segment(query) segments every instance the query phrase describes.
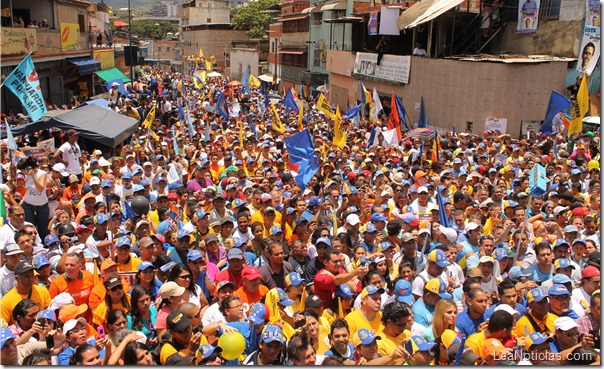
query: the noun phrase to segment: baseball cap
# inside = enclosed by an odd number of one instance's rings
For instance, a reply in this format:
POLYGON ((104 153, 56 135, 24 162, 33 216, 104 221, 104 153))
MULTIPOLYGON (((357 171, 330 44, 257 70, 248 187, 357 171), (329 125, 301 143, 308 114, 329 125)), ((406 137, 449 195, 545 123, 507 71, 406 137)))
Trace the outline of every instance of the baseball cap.
POLYGON ((352 343, 354 347, 357 347, 362 344, 366 345, 370 344, 376 340, 380 340, 381 338, 380 336, 376 336, 370 329, 364 328, 360 328, 355 334, 352 339, 352 343))
POLYGON ((51 245, 51 244, 60 242, 59 238, 54 234, 48 234, 44 239, 44 245, 47 246, 51 245))
POLYGON ((528 303, 534 302, 538 302, 548 297, 547 293, 543 291, 544 290, 538 288, 534 288, 527 293, 527 299, 528 303))
MULTIPOLYGON (((76 306, 72 296, 66 293, 72 301, 68 301, 68 299, 64 297, 61 299, 64 301, 57 301, 57 304, 50 304, 49 309, 57 310, 52 307, 58 307, 62 303, 67 303, 64 305, 60 308, 58 317, 60 321, 65 323, 70 320, 75 320, 78 316, 83 314, 88 311, 88 306, 85 304, 76 306)), ((56 296, 54 300, 58 297, 64 293, 56 296)))
POLYGON ((561 284, 572 283, 572 280, 566 275, 562 273, 557 273, 559 274, 554 275, 552 279, 553 283, 556 284, 561 284))
POLYGON ((119 285, 122 285, 123 287, 123 284, 120 278, 116 276, 112 276, 108 278, 104 283, 105 288, 110 290, 111 289, 119 285))
POLYGON ((167 299, 170 297, 176 296, 180 296, 185 293, 185 288, 180 286, 175 282, 171 281, 168 281, 161 286, 159 290, 160 295, 162 299, 167 299))
POLYGON ((425 284, 424 289, 432 293, 436 294, 442 298, 451 298, 450 294, 446 292, 446 285, 438 278, 435 278, 431 279, 425 284))
POLYGON ((194 261, 204 257, 201 251, 199 250, 189 250, 187 254, 187 261, 194 261))
POLYGON ((372 295, 376 293, 382 294, 386 291, 382 288, 378 288, 374 285, 373 284, 369 284, 364 288, 363 289, 361 293, 361 299, 366 297, 370 295, 372 295))
POLYGON ((189 237, 190 236, 190 232, 189 230, 185 228, 182 228, 178 230, 177 234, 177 238, 189 237))
POLYGON ((37 255, 33 258, 33 262, 35 269, 39 269, 47 265, 50 265, 50 263, 48 259, 43 255, 37 255))
POLYGON ((476 266, 477 267, 472 267, 468 269, 468 272, 467 277, 471 277, 474 278, 478 277, 482 277, 482 272, 480 268, 476 266))
POLYGON ((400 279, 395 285, 395 289, 396 297, 398 302, 404 302, 410 305, 414 304, 414 299, 412 295, 412 285, 408 280, 404 279, 400 279))
POLYGON ((216 292, 217 292, 221 289, 226 286, 230 286, 234 291, 236 288, 236 287, 234 283, 227 280, 223 280, 219 282, 218 283, 216 287, 216 292))
MULTIPOLYGON (((247 267, 241 273, 243 278, 247 280, 253 280, 259 278, 261 278, 258 268, 254 267, 247 267)), ((242 250, 236 249, 237 250, 241 251, 242 250)))
POLYGON ((519 314, 519 312, 509 305, 501 303, 496 307, 494 311, 497 311, 501 310, 505 311, 511 315, 514 316, 517 314, 519 314))
POLYGON ((77 326, 78 323, 83 324, 84 326, 88 323, 87 322, 85 318, 79 317, 81 318, 73 319, 69 320, 64 324, 63 329, 64 334, 66 335, 77 326))
POLYGON ((412 336, 411 339, 413 351, 413 353, 415 353, 419 351, 427 351, 431 349, 435 346, 435 343, 428 343, 425 339, 420 336, 412 336))
POLYGON ((209 234, 205 237, 205 241, 206 245, 212 242, 219 242, 218 238, 216 234, 209 234))
POLYGON ((495 262, 493 258, 489 256, 481 256, 479 260, 479 264, 486 263, 493 263, 495 262))
POLYGON ((492 338, 487 338, 483 345, 482 350, 483 348, 483 357, 492 356, 499 358, 503 352, 506 348, 498 339, 492 338))
POLYGON ((278 294, 279 299, 279 303, 285 306, 289 306, 293 305, 294 301, 288 298, 287 295, 284 290, 280 288, 276 288, 276 290, 278 294))
POLYGON ((154 243, 151 237, 146 236, 148 237, 143 237, 143 238, 139 240, 139 247, 145 248, 150 246, 154 243))
POLYGON ((352 225, 352 226, 356 225, 360 223, 360 220, 357 214, 349 214, 346 218, 346 223, 352 225))
POLYGON ((2 349, 8 340, 15 339, 17 338, 8 328, 4 327, 0 327, 0 349, 2 349))
POLYGON ((561 268, 571 267, 572 269, 576 269, 576 267, 572 264, 571 264, 569 260, 565 258, 559 258, 561 259, 557 259, 554 263, 554 270, 557 270, 561 268))
POLYGON ((493 253, 495 259, 499 261, 505 258, 508 258, 508 252, 505 248, 499 247, 501 248, 496 248, 493 253))
POLYGON ((270 311, 265 304, 261 303, 256 303, 252 305, 248 319, 258 325, 262 323, 270 318, 270 311))
POLYGON ((519 266, 512 266, 514 267, 510 268, 509 275, 509 279, 512 280, 516 280, 523 277, 528 277, 531 273, 525 270, 524 270, 519 266))
POLYGON ((389 219, 382 214, 383 213, 377 212, 375 213, 373 213, 370 220, 372 222, 382 221, 386 221, 389 219))
POLYGON ((271 235, 276 235, 283 232, 280 226, 279 225, 275 225, 271 227, 270 230, 271 235))
POLYGON ((583 271, 582 275, 582 279, 589 278, 596 276, 600 276, 600 272, 596 267, 589 265, 591 266, 587 266, 583 271))
POLYGON ((28 260, 23 260, 19 262, 18 262, 14 268, 14 274, 16 275, 24 273, 31 271, 35 269, 33 264, 28 260))
POLYGON ((326 237, 321 237, 319 238, 318 238, 315 244, 315 246, 319 244, 320 243, 326 244, 329 247, 331 247, 331 241, 326 237))
POLYGON ((227 256, 227 260, 236 259, 244 260, 244 255, 242 250, 238 248, 232 248, 228 251, 227 256))
POLYGON ((429 261, 434 262, 440 267, 444 268, 450 265, 445 253, 441 250, 437 249, 430 252, 428 259, 429 261))
POLYGON ((322 305, 323 304, 323 300, 319 298, 319 296, 312 294, 305 299, 305 306, 308 307, 318 307, 322 305))
POLYGON ((99 213, 94 216, 94 224, 103 224, 107 222, 108 218, 106 214, 104 213, 99 213))
POLYGON ((533 332, 528 335, 525 340, 525 345, 527 349, 531 349, 531 346, 553 341, 552 337, 542 335, 542 334, 537 332, 533 332))
POLYGON ((152 268, 155 269, 155 267, 152 262, 147 261, 143 261, 138 267, 138 271, 142 271, 148 269, 148 268, 152 268))
POLYGON ((40 318, 47 319, 57 322, 56 321, 56 315, 54 311, 49 309, 45 309, 38 312, 37 319, 42 319, 40 318))
POLYGON ((562 246, 570 247, 570 245, 566 240, 562 239, 558 239, 555 244, 554 248, 562 246))
POLYGON ((576 226, 572 225, 566 225, 568 226, 564 227, 564 233, 569 233, 578 232, 578 228, 576 226))
POLYGON ((558 206, 554 209, 553 213, 554 217, 557 217, 560 213, 568 210, 569 208, 570 207, 558 206))
POLYGON ((377 231, 377 229, 373 223, 367 223, 365 228, 365 232, 368 233, 378 232, 377 231))
POLYGON ((221 353, 223 349, 219 346, 215 346, 208 344, 204 344, 199 347, 199 348, 196 353, 196 365, 199 365, 203 360, 207 359, 212 356, 215 352, 217 353, 221 353))
POLYGON ((102 272, 114 266, 118 266, 117 265, 112 259, 105 259, 102 263, 100 268, 102 272))
POLYGON ((22 254, 25 252, 15 243, 10 243, 6 245, 3 250, 4 255, 8 256, 20 254, 22 254))
POLYGON ((167 329, 181 333, 186 332, 188 328, 193 324, 190 319, 186 317, 184 313, 177 309, 171 312, 166 319, 167 329))
POLYGON ((481 226, 476 223, 472 222, 470 222, 465 226, 464 233, 468 234, 467 233, 476 229, 480 227, 481 226))
POLYGON ((566 316, 564 317, 560 317, 554 321, 554 329, 557 330, 567 331, 574 328, 578 328, 578 326, 576 322, 571 318, 566 316))
POLYGON ((449 349, 452 345, 457 343, 461 343, 461 340, 458 334, 454 331, 450 329, 445 329, 441 335, 441 341, 447 350, 448 349, 449 349))
POLYGON ((336 288, 335 292, 335 296, 343 298, 351 297, 355 295, 355 294, 350 287, 346 284, 341 284, 336 288))
POLYGON ((549 288, 548 292, 548 296, 557 296, 570 295, 570 293, 566 287, 564 285, 560 284, 554 284, 549 288))
POLYGON ((285 286, 288 287, 294 285, 292 286, 297 286, 301 284, 305 281, 300 275, 300 274, 296 272, 292 272, 288 274, 287 274, 285 278, 285 286))
POLYGON ((131 245, 131 238, 127 236, 123 236, 123 237, 118 238, 117 244, 117 248, 119 248, 123 246, 127 246, 130 247, 131 245))
POLYGON ((282 332, 280 327, 279 326, 268 324, 270 325, 266 325, 262 332, 260 340, 264 342, 265 343, 269 343, 275 341, 277 341, 283 344, 284 340, 282 332))

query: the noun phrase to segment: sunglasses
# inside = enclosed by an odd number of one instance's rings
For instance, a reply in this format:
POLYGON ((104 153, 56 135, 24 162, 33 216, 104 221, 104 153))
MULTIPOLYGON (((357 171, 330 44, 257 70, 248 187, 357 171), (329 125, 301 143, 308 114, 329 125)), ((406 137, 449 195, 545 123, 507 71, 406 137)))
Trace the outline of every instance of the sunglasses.
POLYGON ((114 292, 118 290, 123 290, 123 286, 121 285, 117 285, 119 286, 116 286, 110 289, 110 291, 114 292))

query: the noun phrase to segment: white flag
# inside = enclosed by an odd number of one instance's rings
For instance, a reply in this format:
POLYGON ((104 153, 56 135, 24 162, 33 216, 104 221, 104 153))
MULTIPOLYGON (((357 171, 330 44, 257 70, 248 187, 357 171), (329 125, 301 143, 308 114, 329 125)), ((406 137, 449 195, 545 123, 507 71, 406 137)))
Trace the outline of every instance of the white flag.
POLYGON ((396 128, 386 131, 382 131, 383 138, 383 142, 382 142, 384 147, 398 147, 398 137, 396 128))

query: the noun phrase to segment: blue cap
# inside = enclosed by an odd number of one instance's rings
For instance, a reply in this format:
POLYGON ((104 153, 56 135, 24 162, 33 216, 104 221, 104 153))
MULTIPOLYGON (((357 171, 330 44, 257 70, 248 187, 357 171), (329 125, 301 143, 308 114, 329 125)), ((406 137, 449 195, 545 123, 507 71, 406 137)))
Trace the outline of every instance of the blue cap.
POLYGON ((562 246, 570 247, 570 244, 564 239, 557 239, 554 248, 562 246))
POLYGON ((292 272, 285 276, 285 283, 286 287, 292 286, 298 286, 304 282, 305 281, 299 273, 295 272, 292 272))
POLYGON ((143 262, 139 264, 138 269, 138 271, 142 271, 148 269, 148 268, 152 268, 155 269, 155 267, 151 262, 147 261, 143 261, 143 262))
POLYGON ((189 250, 187 254, 187 260, 190 261, 194 261, 204 257, 200 250, 189 250))
POLYGON ((208 358, 217 350, 218 353, 222 352, 222 348, 218 346, 214 346, 209 344, 204 344, 200 346, 198 350, 204 360, 208 358))
POLYGON ((177 238, 182 238, 190 235, 190 231, 188 229, 182 228, 177 232, 177 238))
POLYGON ((257 325, 264 323, 267 313, 267 309, 265 304, 261 303, 256 303, 252 305, 248 319, 257 325))
POLYGON ((46 319, 53 320, 51 321, 56 321, 56 315, 54 311, 49 309, 45 309, 38 312, 37 319, 42 319, 40 318, 46 319))
POLYGON ((101 188, 111 188, 112 186, 111 181, 106 179, 101 182, 101 188))
POLYGON ((226 286, 230 286, 234 291, 236 288, 236 287, 234 283, 229 281, 230 280, 223 280, 219 282, 218 282, 216 286, 216 291, 220 290, 221 289, 226 286))
POLYGON ((530 303, 534 302, 534 301, 538 302, 542 300, 547 297, 547 296, 546 292, 545 292, 539 288, 535 288, 527 292, 527 302, 530 303))
POLYGON ((428 261, 435 262, 439 267, 444 268, 450 265, 450 262, 449 262, 445 252, 439 249, 434 249, 436 250, 431 251, 428 257, 428 261))
POLYGON ((376 336, 370 329, 364 328, 360 328, 355 334, 352 339, 353 346, 357 347, 358 346, 362 344, 364 345, 368 345, 372 343, 377 339, 378 340, 382 338, 380 336, 376 336))
POLYGON ((329 245, 327 246, 331 247, 331 242, 328 237, 322 237, 318 238, 315 244, 315 246, 319 244, 319 243, 323 243, 329 245))
POLYGON ((412 285, 408 280, 404 279, 400 279, 395 285, 395 291, 398 302, 404 302, 410 305, 414 304, 414 299, 412 295, 412 285))
POLYGON ((553 339, 548 336, 542 335, 541 333, 537 332, 532 332, 534 333, 530 333, 526 339, 526 348, 527 350, 531 348, 531 346, 535 345, 539 345, 552 340, 553 339))
POLYGON ((437 343, 428 343, 425 339, 420 336, 413 336, 412 335, 411 340, 413 343, 413 349, 414 347, 413 353, 420 351, 428 351, 433 348, 436 344, 437 343))
POLYGON ((562 284, 554 284, 549 288, 548 292, 548 296, 555 296, 570 295, 570 293, 568 289, 562 284))
POLYGON ((244 205, 248 205, 248 203, 247 202, 240 199, 241 198, 236 198, 235 200, 234 198, 233 204, 236 208, 244 205))
POLYGON ((383 221, 387 221, 388 219, 382 213, 378 212, 374 213, 373 213, 370 220, 372 222, 383 221))
POLYGON ((161 182, 162 181, 166 182, 167 181, 165 177, 161 176, 158 176, 155 181, 157 183, 161 182))
POLYGON ((295 208, 291 207, 287 207, 286 211, 287 215, 290 215, 297 211, 295 208))
POLYGON ((314 206, 319 206, 321 203, 320 199, 316 196, 312 196, 309 201, 308 205, 309 207, 314 206))
POLYGON ((561 284, 572 283, 572 280, 566 275, 562 273, 560 273, 553 276, 552 280, 554 284, 561 284))
POLYGON ((255 159, 254 161, 254 158, 250 157, 248 157, 246 161, 248 162, 246 163, 254 163, 255 159))
POLYGON ((279 225, 275 225, 271 227, 270 230, 271 235, 275 235, 279 233, 284 233, 279 225))
POLYGON ((571 175, 579 175, 581 174, 581 170, 577 169, 574 169, 571 171, 571 175))
POLYGON ((278 326, 268 324, 270 325, 266 325, 262 332, 260 340, 264 342, 265 343, 269 343, 275 341, 277 341, 283 344, 284 340, 281 328, 278 326))
POLYGON ((527 277, 531 274, 530 273, 524 270, 519 266, 513 266, 509 271, 509 279, 513 280, 518 279, 522 277, 527 277))
POLYGON ((35 269, 39 269, 43 267, 43 266, 50 265, 50 263, 48 259, 43 255, 35 255, 33 259, 33 264, 35 269))
POLYGON ((373 223, 367 223, 365 229, 365 233, 370 233, 377 232, 377 229, 373 223))
POLYGON ((52 245, 50 244, 57 242, 55 243, 61 242, 55 234, 48 234, 44 239, 44 245, 47 246, 52 245))
POLYGON ((108 218, 106 214, 104 213, 99 213, 94 216, 94 223, 97 224, 103 224, 107 222, 108 220, 108 218))
POLYGON ((501 248, 495 248, 493 255, 495 259, 499 261, 505 258, 508 258, 508 251, 504 248, 499 247, 501 248))
POLYGON ((120 178, 125 179, 132 179, 132 173, 128 172, 125 173, 121 175, 123 176, 120 178))
POLYGON ((294 301, 288 298, 284 290, 280 288, 276 288, 279 298, 279 303, 285 306, 289 306, 293 305, 294 301))
POLYGON ((556 271, 561 268, 565 268, 570 267, 573 269, 577 269, 576 268, 568 259, 564 258, 558 258, 554 263, 554 270, 556 271))
POLYGON ((578 228, 576 226, 572 225, 568 225, 564 227, 564 233, 567 233, 578 232, 578 228))
POLYGON ((139 185, 134 185, 133 188, 133 193, 139 192, 140 191, 144 191, 144 187, 142 185, 138 184, 139 185))
POLYGON ((126 245, 130 247, 131 245, 131 238, 127 236, 123 236, 117 239, 117 247, 119 248, 126 245))
POLYGON ((233 241, 233 246, 236 248, 238 248, 245 244, 240 237, 239 237, 233 236, 235 237, 231 237, 232 243, 233 241))
POLYGON ((354 195, 358 194, 358 190, 357 188, 353 186, 349 186, 350 195, 354 195))
POLYGON ((173 182, 175 183, 171 183, 168 185, 168 189, 170 190, 174 190, 183 186, 182 183, 178 182, 173 182))
POLYGON ((348 210, 347 208, 349 214, 356 213, 360 213, 360 210, 355 206, 350 206, 349 208, 348 206, 348 210))
POLYGON ((372 295, 376 293, 382 294, 386 291, 382 288, 379 288, 372 284, 368 284, 362 291, 361 294, 361 298, 365 298, 367 296, 372 295))
POLYGON ((17 338, 9 329, 4 327, 0 327, 0 349, 2 349, 7 341, 11 339, 15 339, 17 338))
POLYGON ((342 298, 345 298, 354 296, 355 294, 350 287, 346 284, 341 284, 336 288, 335 292, 335 296, 338 296, 342 298))
POLYGON ((572 243, 573 245, 577 243, 583 243, 581 244, 586 245, 586 240, 582 238, 576 238, 572 243))
POLYGON ((304 222, 308 222, 308 220, 302 217, 298 218, 297 217, 294 221, 296 226, 299 225, 304 222))
POLYGON ((197 221, 203 218, 208 215, 209 215, 209 213, 204 211, 200 209, 201 210, 197 210, 194 214, 194 220, 197 221))

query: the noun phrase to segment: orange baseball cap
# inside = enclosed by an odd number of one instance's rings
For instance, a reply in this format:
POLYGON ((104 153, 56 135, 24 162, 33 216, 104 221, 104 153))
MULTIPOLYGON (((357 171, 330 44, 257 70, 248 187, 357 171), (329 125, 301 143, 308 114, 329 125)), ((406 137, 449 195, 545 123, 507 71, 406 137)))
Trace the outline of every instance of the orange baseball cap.
POLYGON ((88 310, 88 306, 85 304, 79 306, 73 305, 67 305, 60 309, 58 318, 64 323, 70 320, 75 319, 82 314, 83 314, 88 310))
POLYGON ((103 272, 108 269, 112 267, 118 265, 111 259, 107 259, 103 261, 100 268, 103 272))

